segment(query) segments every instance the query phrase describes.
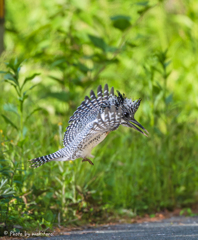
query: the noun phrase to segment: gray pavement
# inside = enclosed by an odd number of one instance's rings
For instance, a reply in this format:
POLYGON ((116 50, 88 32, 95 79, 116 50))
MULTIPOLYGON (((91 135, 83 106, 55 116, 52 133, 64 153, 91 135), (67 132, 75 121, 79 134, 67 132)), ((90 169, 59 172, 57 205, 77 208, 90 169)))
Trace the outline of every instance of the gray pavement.
MULTIPOLYGON (((159 222, 147 222, 139 224, 132 224, 108 225, 96 228, 91 228, 86 230, 80 231, 65 232, 60 236, 43 237, 42 240, 104 240, 122 240, 120 239, 127 240, 180 240, 178 239, 185 240, 189 240, 194 239, 198 240, 198 217, 175 217, 163 220, 159 222)), ((34 240, 39 238, 28 238, 28 240, 34 240)))

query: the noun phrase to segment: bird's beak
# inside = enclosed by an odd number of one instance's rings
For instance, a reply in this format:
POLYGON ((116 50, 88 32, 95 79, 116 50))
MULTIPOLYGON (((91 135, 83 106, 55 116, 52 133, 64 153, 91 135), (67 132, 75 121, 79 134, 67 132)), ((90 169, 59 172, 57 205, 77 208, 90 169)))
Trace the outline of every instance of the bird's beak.
POLYGON ((130 119, 129 121, 127 121, 128 128, 129 127, 133 128, 140 132, 144 135, 148 137, 149 132, 138 122, 134 119, 130 119))

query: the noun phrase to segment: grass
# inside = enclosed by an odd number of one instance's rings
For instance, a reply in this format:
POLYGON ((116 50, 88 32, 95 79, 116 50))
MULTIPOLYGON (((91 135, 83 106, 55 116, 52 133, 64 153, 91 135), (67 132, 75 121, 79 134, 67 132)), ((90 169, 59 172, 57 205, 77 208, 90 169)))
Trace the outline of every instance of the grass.
POLYGON ((172 210, 176 208, 190 209, 192 205, 197 202, 198 182, 198 158, 196 146, 197 136, 197 57, 197 32, 196 13, 198 6, 196 2, 184 1, 181 7, 176 7, 177 1, 173 4, 171 9, 163 2, 152 1, 131 5, 130 0, 122 4, 117 1, 90 4, 83 6, 77 6, 73 3, 62 3, 62 8, 55 2, 43 4, 37 2, 38 9, 30 12, 32 1, 27 3, 7 5, 6 32, 6 50, 2 56, 1 70, 5 72, 10 71, 11 77, 2 73, 0 105, 1 112, 0 139, 1 149, 0 156, 0 203, 1 229, 17 229, 16 225, 20 225, 25 229, 50 229, 56 224, 65 225, 72 221, 101 221, 111 213, 131 211, 134 215, 149 214, 165 209, 172 210), (91 89, 95 90, 98 85, 107 83, 133 99, 144 98, 136 117, 150 133, 148 138, 132 130, 121 127, 116 131, 111 133, 102 143, 93 150, 94 166, 84 163, 79 159, 73 162, 52 162, 37 169, 31 169, 27 160, 54 152, 62 146, 62 137, 70 117, 91 89), (19 82, 19 92, 11 84, 13 78, 19 82), (124 18, 118 15, 126 15, 128 7, 132 7, 129 16, 124 18), (29 79, 21 92, 20 89, 25 79, 29 79), (30 13, 27 23, 21 20, 30 13), (25 58, 29 59, 21 64, 22 68, 17 68, 25 58), (27 27, 32 21, 33 29, 27 27), (3 62, 10 62, 6 67, 3 62))

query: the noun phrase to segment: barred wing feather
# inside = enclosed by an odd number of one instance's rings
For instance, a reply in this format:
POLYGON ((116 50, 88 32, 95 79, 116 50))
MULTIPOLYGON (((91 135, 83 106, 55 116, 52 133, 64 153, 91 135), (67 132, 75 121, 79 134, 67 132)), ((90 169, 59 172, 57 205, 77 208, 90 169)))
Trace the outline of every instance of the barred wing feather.
POLYGON ((85 127, 85 126, 91 122, 96 120, 98 115, 101 111, 102 106, 104 102, 104 101, 108 100, 109 97, 110 96, 114 95, 114 91, 112 87, 111 91, 109 95, 108 87, 107 83, 104 88, 104 95, 103 97, 102 91, 102 87, 100 86, 98 87, 97 94, 98 97, 96 98, 95 94, 91 89, 90 95, 91 99, 89 99, 86 95, 85 99, 74 113, 72 117, 71 117, 69 121, 70 125, 67 127, 67 131, 65 133, 63 141, 64 142, 64 146, 66 146, 72 142, 73 142, 76 137, 85 127))
POLYGON ((89 141, 97 138, 105 133, 108 133, 115 130, 120 126, 121 120, 121 108, 116 109, 115 106, 111 106, 111 108, 106 108, 104 112, 102 113, 98 113, 98 114, 95 120, 86 125, 85 128, 82 129, 82 135, 80 132, 76 137, 78 143, 83 140, 81 138, 86 139, 89 141))

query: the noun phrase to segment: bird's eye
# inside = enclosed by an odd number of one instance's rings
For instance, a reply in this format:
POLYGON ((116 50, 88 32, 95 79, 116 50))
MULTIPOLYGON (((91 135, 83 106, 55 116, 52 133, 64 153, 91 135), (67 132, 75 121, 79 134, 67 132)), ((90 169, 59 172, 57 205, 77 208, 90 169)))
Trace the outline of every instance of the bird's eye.
POLYGON ((125 117, 129 117, 129 113, 127 112, 125 112, 124 115, 125 117))

